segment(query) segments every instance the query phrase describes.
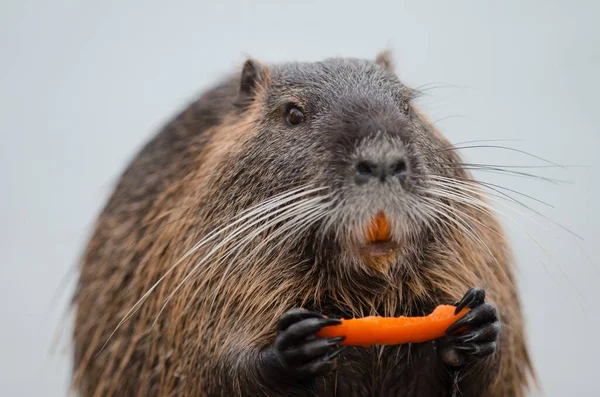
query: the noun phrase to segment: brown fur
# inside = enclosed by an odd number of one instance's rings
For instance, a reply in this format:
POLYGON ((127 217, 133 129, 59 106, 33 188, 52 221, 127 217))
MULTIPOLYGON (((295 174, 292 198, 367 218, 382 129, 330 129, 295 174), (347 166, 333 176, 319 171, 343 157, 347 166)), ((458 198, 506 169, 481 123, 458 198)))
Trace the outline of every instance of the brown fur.
MULTIPOLYGON (((84 256, 76 298, 77 314, 74 336, 76 346, 74 387, 84 396, 194 396, 215 395, 222 390, 229 395, 246 395, 260 392, 263 381, 245 369, 247 358, 237 358, 240 351, 271 345, 279 316, 298 305, 327 312, 361 315, 425 314, 438 304, 456 302, 471 286, 485 287, 488 299, 499 307, 503 328, 499 352, 470 370, 460 382, 460 390, 467 396, 524 396, 531 364, 526 348, 520 304, 515 289, 510 249, 498 221, 487 212, 454 203, 448 204, 478 220, 470 224, 490 250, 453 228, 440 226, 437 234, 417 245, 411 244, 403 256, 405 261, 422 264, 378 275, 365 270, 364 275, 380 280, 377 287, 357 285, 355 281, 338 277, 319 277, 321 270, 284 251, 269 253, 268 257, 256 256, 256 265, 228 271, 226 264, 207 266, 179 289, 165 306, 164 301, 212 247, 210 243, 170 270, 197 241, 240 210, 269 197, 270 192, 244 194, 243 188, 228 192, 219 181, 231 176, 231 159, 244 152, 247 142, 257 134, 255 119, 261 118, 261 101, 257 99, 241 117, 224 102, 236 94, 239 80, 235 78, 208 92, 174 120, 141 153, 127 170, 99 219, 84 256), (127 320, 120 324, 120 320, 163 275, 168 275, 127 320)), ((394 365, 403 368, 419 362, 420 353, 431 345, 393 348, 352 349, 340 357, 339 371, 316 385, 322 395, 350 395, 340 380, 352 373, 371 374, 371 392, 364 388, 364 396, 379 390, 396 390, 422 387, 413 382, 393 380, 394 365)), ((443 144, 449 144, 438 131, 433 132, 443 144)), ((450 380, 440 381, 439 389, 445 387, 450 380)), ((389 67, 388 56, 380 58, 389 67)), ((359 385, 355 395, 363 395, 359 385)), ((217 264, 219 254, 210 260, 217 264)), ((262 84, 270 84, 267 75, 262 84)))

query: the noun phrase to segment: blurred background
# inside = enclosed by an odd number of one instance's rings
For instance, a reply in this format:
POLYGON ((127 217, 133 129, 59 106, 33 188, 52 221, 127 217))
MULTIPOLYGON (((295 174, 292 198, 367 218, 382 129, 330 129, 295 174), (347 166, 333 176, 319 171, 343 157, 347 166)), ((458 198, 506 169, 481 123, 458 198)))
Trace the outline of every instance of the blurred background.
POLYGON ((511 166, 510 170, 569 182, 553 183, 524 175, 504 172, 479 172, 477 177, 547 202, 551 207, 515 193, 510 195, 546 215, 551 222, 523 208, 496 203, 515 249, 531 350, 543 389, 537 396, 600 396, 600 385, 597 380, 599 311, 595 302, 600 298, 598 172, 599 133, 597 125, 600 85, 600 29, 597 23, 599 1, 370 1, 366 2, 150 1, 3 0, 0 5, 0 210, 0 325, 0 393, 4 396, 66 396, 71 368, 69 302, 76 279, 75 267, 95 219, 123 168, 144 142, 202 90, 239 66, 247 54, 267 61, 314 60, 335 56, 374 58, 381 48, 393 49, 398 73, 405 83, 426 91, 419 103, 451 141, 500 140, 476 145, 512 147, 571 167, 557 168, 518 151, 488 147, 462 149, 468 162, 511 166), (580 239, 552 222, 559 223, 584 238, 580 239))

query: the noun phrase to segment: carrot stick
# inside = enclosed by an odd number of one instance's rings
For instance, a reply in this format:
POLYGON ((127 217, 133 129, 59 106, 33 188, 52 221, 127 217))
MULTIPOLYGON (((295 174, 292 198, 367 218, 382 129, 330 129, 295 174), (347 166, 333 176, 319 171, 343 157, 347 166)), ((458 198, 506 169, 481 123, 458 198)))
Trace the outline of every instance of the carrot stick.
POLYGON ((453 314, 456 308, 450 305, 439 305, 431 314, 421 317, 382 317, 374 316, 352 319, 343 319, 341 324, 325 327, 317 333, 318 337, 330 338, 340 336, 346 336, 340 344, 345 345, 367 346, 374 345, 393 345, 424 342, 443 337, 448 327, 468 312, 468 308, 463 309, 457 315, 453 314))

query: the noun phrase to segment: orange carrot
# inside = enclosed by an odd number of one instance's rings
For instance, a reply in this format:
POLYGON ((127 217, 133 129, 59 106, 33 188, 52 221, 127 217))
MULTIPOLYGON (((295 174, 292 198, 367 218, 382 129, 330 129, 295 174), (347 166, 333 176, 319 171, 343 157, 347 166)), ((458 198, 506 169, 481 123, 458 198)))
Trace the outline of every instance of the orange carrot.
POLYGON ((450 305, 439 305, 431 314, 421 317, 380 317, 374 316, 352 319, 343 319, 341 324, 325 327, 317 333, 318 337, 330 338, 340 336, 345 336, 345 340, 340 343, 343 345, 369 346, 374 345, 393 345, 424 342, 443 337, 448 327, 468 312, 468 308, 463 309, 457 315, 453 314, 456 308, 450 305))

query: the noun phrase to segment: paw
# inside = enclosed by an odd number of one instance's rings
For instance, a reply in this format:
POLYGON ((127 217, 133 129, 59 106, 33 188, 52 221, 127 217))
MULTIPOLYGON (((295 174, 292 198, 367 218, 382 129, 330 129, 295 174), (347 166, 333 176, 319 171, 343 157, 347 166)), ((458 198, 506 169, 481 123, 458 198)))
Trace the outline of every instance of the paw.
POLYGON ((296 378, 306 378, 324 375, 335 369, 335 358, 342 351, 338 345, 345 337, 341 337, 325 339, 316 337, 315 333, 325 326, 336 325, 341 323, 340 319, 326 318, 318 313, 301 309, 293 309, 282 315, 279 321, 274 349, 285 371, 296 378))
POLYGON ((457 313, 465 307, 470 307, 470 311, 448 328, 446 336, 438 341, 439 354, 442 360, 446 365, 454 367, 461 366, 472 360, 485 358, 496 352, 501 326, 497 309, 494 305, 485 301, 485 290, 478 288, 471 288, 457 304, 457 313))

